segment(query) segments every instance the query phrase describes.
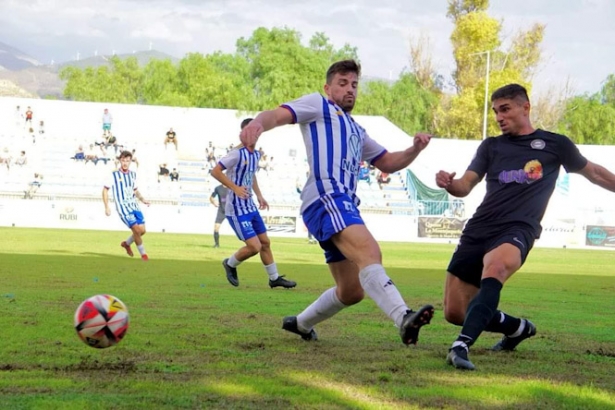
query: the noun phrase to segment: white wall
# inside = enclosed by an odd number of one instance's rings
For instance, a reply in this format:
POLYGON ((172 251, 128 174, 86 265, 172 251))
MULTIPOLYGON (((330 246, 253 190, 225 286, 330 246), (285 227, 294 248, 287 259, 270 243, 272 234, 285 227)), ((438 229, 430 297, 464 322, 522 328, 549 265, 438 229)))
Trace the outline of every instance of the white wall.
MULTIPOLYGON (((23 130, 15 130, 15 105, 20 105, 22 112, 30 105, 34 112, 34 124, 43 119, 46 125, 46 139, 54 138, 60 141, 84 138, 92 141, 101 134, 101 119, 104 108, 108 108, 114 117, 113 131, 121 142, 162 148, 166 131, 171 127, 178 133, 179 147, 178 159, 202 159, 209 140, 222 147, 238 143, 239 123, 247 114, 231 110, 184 108, 42 100, 0 97, 0 149, 3 141, 16 142, 12 135, 23 130)), ((615 194, 603 190, 578 175, 571 175, 569 196, 554 194, 543 222, 545 230, 540 243, 551 246, 580 245, 584 244, 584 228, 589 224, 615 226, 615 194)), ((105 218, 100 205, 84 202, 66 204, 43 201, 2 200, 0 214, 0 225, 90 228, 101 229, 124 229, 117 217, 105 218), (78 220, 60 219, 61 210, 67 207, 74 209, 78 220)), ((435 188, 435 173, 441 169, 462 174, 472 159, 480 141, 465 141, 434 138, 427 149, 410 165, 413 172, 427 185, 435 188)), ((209 233, 214 217, 214 210, 210 208, 181 208, 153 207, 146 210, 149 228, 155 231, 209 233)), ((297 125, 278 128, 265 134, 258 143, 268 154, 278 158, 277 163, 289 162, 288 154, 292 150, 297 151, 297 167, 302 163, 306 151, 297 125)), ((364 214, 367 224, 378 240, 416 240, 416 220, 406 216, 364 214)), ((363 125, 371 136, 392 151, 406 148, 412 144, 412 139, 385 118, 356 116, 356 120, 363 125)), ((579 146, 580 151, 591 160, 615 171, 615 146, 579 146)), ((468 217, 475 210, 485 194, 485 184, 481 182, 465 200, 468 217)), ((302 223, 296 235, 303 236, 302 223)), ((148 160, 140 157, 141 163, 148 160)), ((159 162, 152 159, 154 166, 159 162)))

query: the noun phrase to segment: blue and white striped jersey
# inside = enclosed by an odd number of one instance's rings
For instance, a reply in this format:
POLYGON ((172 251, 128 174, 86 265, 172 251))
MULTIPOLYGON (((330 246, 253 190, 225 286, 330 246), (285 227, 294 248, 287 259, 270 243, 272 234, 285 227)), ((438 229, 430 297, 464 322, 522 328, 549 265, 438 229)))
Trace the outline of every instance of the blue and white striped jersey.
POLYGON ((116 171, 112 172, 112 177, 110 182, 104 186, 112 191, 116 209, 120 215, 127 215, 134 211, 140 211, 135 192, 137 189, 136 173, 132 171, 125 172, 120 169, 116 171))
POLYGON ((226 175, 234 183, 239 186, 248 187, 250 194, 250 198, 244 199, 237 197, 231 189, 228 190, 225 208, 225 214, 228 216, 239 216, 258 211, 257 207, 252 199, 252 186, 254 176, 258 169, 258 164, 261 155, 258 151, 250 152, 246 147, 242 147, 231 150, 227 155, 220 159, 219 163, 222 168, 226 170, 226 175))
POLYGON ((362 160, 372 162, 386 153, 386 149, 369 137, 367 133, 350 115, 332 101, 328 100, 318 93, 312 93, 282 105, 292 113, 294 122, 299 124, 304 140, 310 172, 307 182, 301 194, 302 203, 301 212, 324 195, 336 193, 346 193, 358 207, 360 201, 356 194, 359 168, 362 160))

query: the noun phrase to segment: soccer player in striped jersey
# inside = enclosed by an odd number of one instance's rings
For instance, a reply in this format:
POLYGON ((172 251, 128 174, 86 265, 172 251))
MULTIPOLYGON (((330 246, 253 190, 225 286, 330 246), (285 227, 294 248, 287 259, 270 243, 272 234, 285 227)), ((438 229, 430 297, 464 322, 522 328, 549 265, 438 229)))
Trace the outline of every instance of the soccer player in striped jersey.
POLYGON ((134 256, 131 245, 134 241, 141 256, 142 260, 146 261, 149 259, 144 247, 142 237, 146 232, 144 218, 138 204, 137 199, 149 207, 150 203, 144 199, 137 187, 136 173, 129 169, 132 159, 132 153, 129 151, 123 151, 120 155, 120 169, 112 173, 112 177, 108 184, 105 185, 102 192, 102 197, 105 208, 105 212, 107 216, 111 216, 111 210, 109 206, 109 196, 108 191, 112 189, 116 210, 122 221, 132 232, 126 241, 122 241, 121 245, 129 256, 134 256))
POLYGON ((316 340, 314 326, 363 299, 365 291, 398 326, 403 344, 416 344, 420 328, 429 323, 433 315, 433 306, 427 304, 416 311, 409 309, 393 282, 384 269, 379 245, 365 226, 357 207, 360 201, 356 194, 359 168, 362 160, 368 161, 383 172, 392 173, 407 167, 429 143, 430 135, 418 134, 414 137, 412 146, 405 150, 391 153, 370 137, 351 115, 357 95, 360 67, 353 59, 335 63, 328 69, 324 86, 325 98, 319 93, 310 94, 271 110, 260 113, 240 134, 241 141, 248 146, 255 144, 261 133, 286 124, 300 124, 311 172, 301 195, 302 200, 301 213, 308 229, 320 243, 336 285, 323 293, 319 298, 298 315, 284 318, 282 329, 298 334, 305 340, 316 340))
MULTIPOLYGON (((277 287, 292 288, 296 287, 296 282, 288 280, 278 273, 271 249, 266 227, 260 215, 258 209, 268 209, 269 205, 262 195, 256 177, 260 153, 254 150, 253 144, 248 150, 245 146, 240 145, 223 157, 211 171, 211 175, 228 188, 225 210, 226 217, 237 236, 237 237, 246 244, 231 256, 222 262, 229 283, 234 286, 240 285, 236 266, 258 253, 269 277, 269 284, 271 288, 277 287), (252 199, 252 189, 256 195, 259 204, 258 208, 252 199)), ((249 118, 242 121, 241 127, 242 129, 253 119, 249 118)))

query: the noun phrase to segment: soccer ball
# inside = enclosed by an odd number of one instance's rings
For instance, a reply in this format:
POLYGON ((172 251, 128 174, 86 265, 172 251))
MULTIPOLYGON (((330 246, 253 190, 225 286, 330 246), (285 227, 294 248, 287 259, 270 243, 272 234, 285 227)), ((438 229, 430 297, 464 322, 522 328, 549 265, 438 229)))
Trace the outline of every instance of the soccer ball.
POLYGON ((127 332, 129 321, 129 317, 127 309, 124 303, 116 297, 109 295, 103 294, 93 296, 82 302, 76 310, 74 320, 74 325, 78 335, 87 345, 96 348, 108 348, 120 342, 127 332))

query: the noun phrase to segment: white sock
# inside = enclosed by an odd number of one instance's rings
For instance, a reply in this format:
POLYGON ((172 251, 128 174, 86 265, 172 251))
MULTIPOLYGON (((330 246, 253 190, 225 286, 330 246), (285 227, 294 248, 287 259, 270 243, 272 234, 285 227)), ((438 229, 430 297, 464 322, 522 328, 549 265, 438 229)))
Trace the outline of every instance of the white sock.
POLYGON ((137 248, 140 254, 142 255, 146 254, 145 249, 143 244, 139 245, 137 245, 137 248))
POLYGON ((469 351, 469 349, 466 343, 462 341, 456 341, 452 344, 452 348, 458 347, 459 346, 463 347, 466 351, 469 351))
POLYGON ((129 246, 133 244, 132 243, 134 242, 134 239, 132 235, 126 240, 126 244, 129 246))
POLYGON ((266 271, 268 275, 270 280, 276 280, 279 276, 277 269, 276 263, 275 262, 269 265, 264 265, 266 271))
POLYGON ((404 316, 407 312, 408 308, 402 297, 393 282, 387 275, 383 266, 379 264, 373 264, 362 269, 359 273, 360 282, 365 291, 376 303, 394 322, 396 326, 400 327, 404 316))
POLYGON ((336 294, 336 286, 327 290, 315 301, 297 316, 297 324, 300 331, 307 333, 317 324, 331 317, 346 307, 338 298, 336 294))
POLYGON ((241 264, 241 261, 238 261, 235 256, 235 254, 234 254, 229 258, 228 259, 228 263, 227 261, 228 266, 235 268, 236 267, 241 264))

